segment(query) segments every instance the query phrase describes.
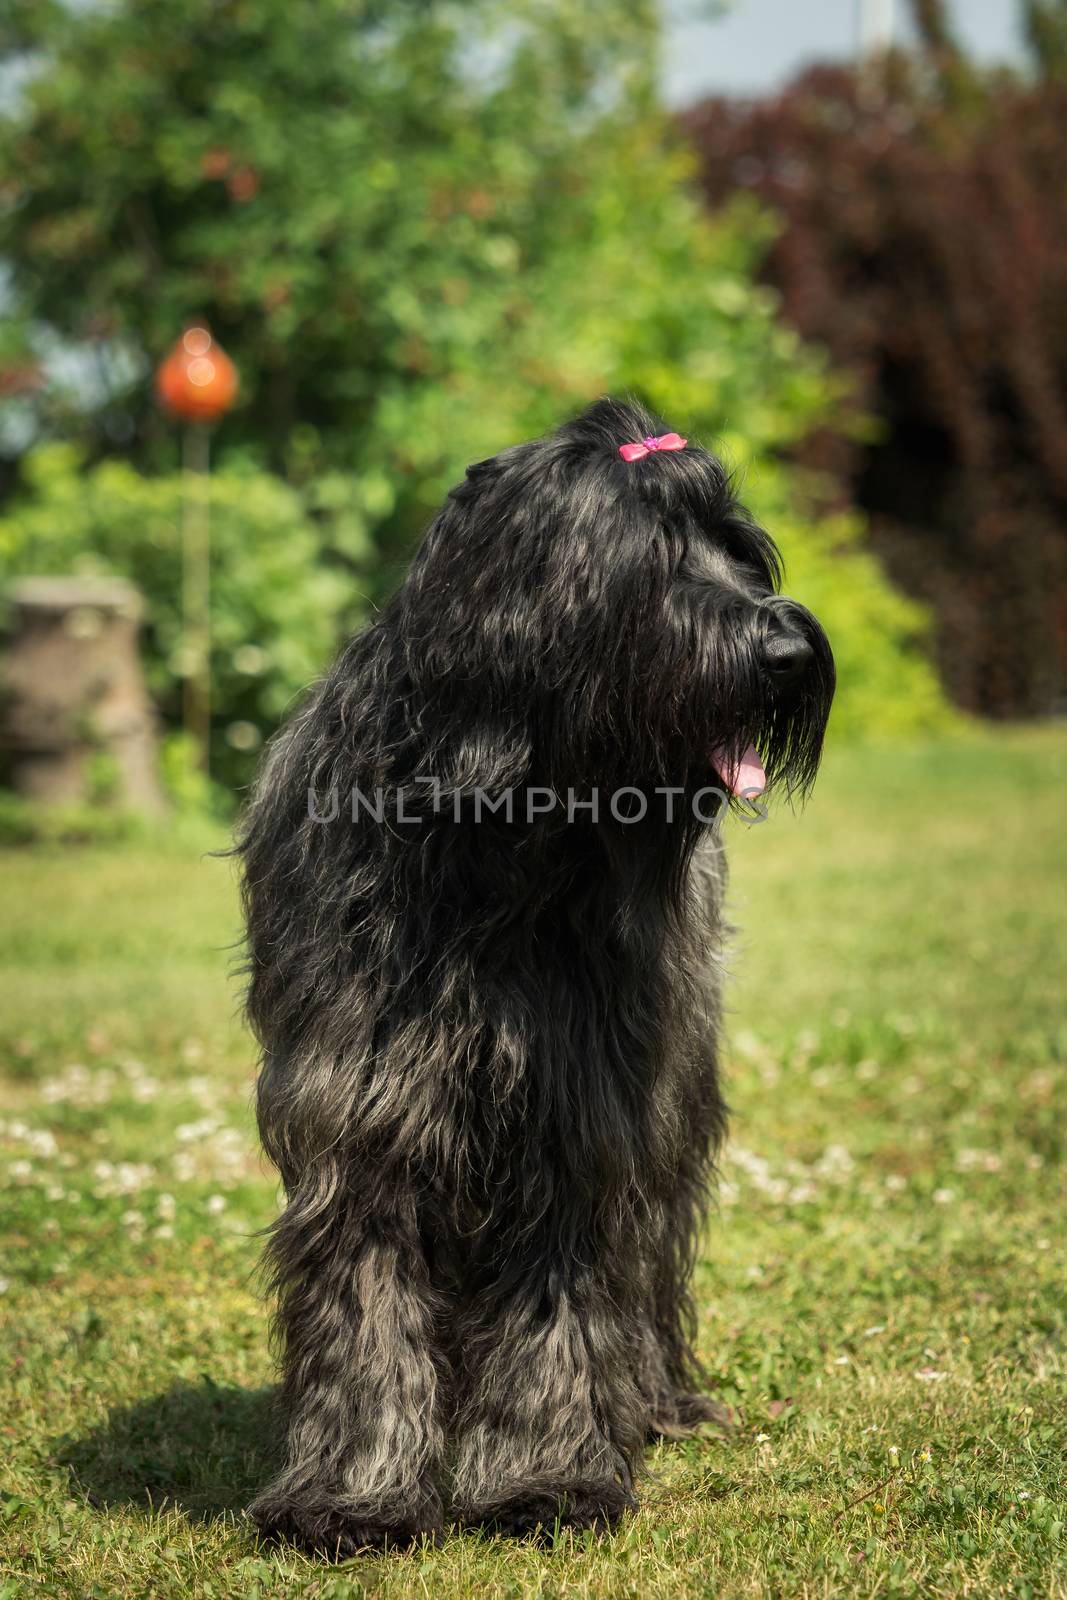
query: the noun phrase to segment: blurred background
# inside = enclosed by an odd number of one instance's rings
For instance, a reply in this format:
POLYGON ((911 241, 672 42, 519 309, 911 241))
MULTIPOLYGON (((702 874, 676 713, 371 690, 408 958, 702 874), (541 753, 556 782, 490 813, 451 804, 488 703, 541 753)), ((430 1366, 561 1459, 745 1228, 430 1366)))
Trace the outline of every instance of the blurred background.
MULTIPOLYGON (((938 729, 954 715, 1044 719, 1064 711, 1067 646, 1064 115, 1067 105, 1067 21, 1059 0, 837 0, 812 9, 754 0, 724 8, 576 0, 451 5, 323 0, 312 11, 275 0, 116 0, 108 5, 16 0, 5 8, 0 76, 0 579, 105 576, 133 583, 144 605, 142 647, 169 802, 231 806, 283 712, 397 578, 429 515, 466 463, 552 424, 602 391, 633 390, 675 424, 719 444, 786 552, 791 588, 825 618, 839 657, 838 741, 938 729), (189 327, 207 328, 240 377, 236 399, 211 424, 186 421, 157 404, 156 371, 189 327), (208 794, 189 680, 202 676, 210 599, 210 778, 208 794), (210 462, 210 528, 195 473, 210 462)), ((31 631, 80 595, 47 589, 22 599, 10 632, 31 631)), ((9 786, 26 788, 17 751, 30 743, 35 700, 5 739, 9 786)), ((80 786, 107 801, 106 747, 80 786)), ((81 705, 77 731, 84 742, 94 708, 81 705)))
MULTIPOLYGON (((275 1593, 279 1568, 252 1551, 238 1514, 267 1469, 269 1360, 263 1307, 248 1278, 277 1199, 249 1115, 255 1059, 229 978, 240 924, 229 862, 216 859, 264 743, 351 632, 394 587, 430 516, 469 462, 553 426, 603 392, 629 391, 725 456, 786 557, 787 589, 815 609, 832 639, 840 676, 823 771, 806 814, 730 831, 733 903, 742 932, 725 1049, 734 1132, 698 1285, 700 1348, 736 1431, 658 1458, 647 1511, 615 1540, 542 1556, 459 1541, 374 1571, 373 1594, 790 1595, 1061 1595, 1067 1471, 1064 1189, 1067 931, 1067 0, 314 0, 3 0, 0 33, 0 1180, 6 1264, 0 1277, 0 1432, 6 1448, 0 1592, 245 1596, 275 1593)), ((287 1594, 314 1570, 291 1558, 287 1594)), ((335 1600, 372 1591, 337 1578, 335 1600)))

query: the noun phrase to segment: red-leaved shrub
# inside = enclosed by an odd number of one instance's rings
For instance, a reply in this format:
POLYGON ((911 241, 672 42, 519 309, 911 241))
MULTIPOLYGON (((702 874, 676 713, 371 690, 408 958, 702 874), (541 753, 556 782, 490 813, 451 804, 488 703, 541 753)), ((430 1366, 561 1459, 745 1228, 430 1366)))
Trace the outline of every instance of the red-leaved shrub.
POLYGON ((780 213, 783 229, 764 266, 791 322, 854 375, 857 406, 876 420, 876 436, 840 431, 808 446, 808 460, 826 467, 870 516, 871 539, 896 581, 934 607, 940 670, 953 697, 967 709, 994 716, 1049 714, 1067 704, 1067 84, 1058 69, 1032 76, 980 73, 943 47, 910 57, 895 55, 859 68, 813 68, 779 96, 758 102, 708 101, 684 115, 683 124, 697 148, 708 199, 715 207, 740 190, 755 193, 780 213))

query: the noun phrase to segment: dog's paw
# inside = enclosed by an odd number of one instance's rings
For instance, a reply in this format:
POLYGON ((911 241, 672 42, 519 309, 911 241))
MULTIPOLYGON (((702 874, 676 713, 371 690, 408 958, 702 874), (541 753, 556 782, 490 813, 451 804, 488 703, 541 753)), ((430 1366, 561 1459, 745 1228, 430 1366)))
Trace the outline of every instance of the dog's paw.
POLYGON ((477 1504, 457 1506, 456 1517, 465 1526, 480 1526, 490 1531, 516 1537, 551 1537, 556 1528, 591 1529, 599 1533, 609 1532, 625 1513, 636 1508, 636 1497, 618 1480, 599 1482, 528 1486, 477 1504))
POLYGON ((440 1535, 442 1523, 440 1503, 428 1501, 416 1507, 338 1502, 318 1503, 262 1496, 247 1510, 265 1542, 287 1542, 306 1552, 333 1561, 343 1561, 362 1551, 406 1548, 424 1537, 435 1541, 440 1535))

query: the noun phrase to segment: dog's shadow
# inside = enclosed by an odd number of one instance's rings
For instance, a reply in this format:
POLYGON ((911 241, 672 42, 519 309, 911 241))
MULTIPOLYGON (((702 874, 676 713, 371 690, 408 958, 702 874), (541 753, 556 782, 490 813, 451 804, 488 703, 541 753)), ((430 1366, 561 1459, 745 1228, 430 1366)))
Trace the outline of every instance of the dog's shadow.
POLYGON ((174 1505, 196 1522, 238 1517, 274 1467, 277 1430, 275 1417, 276 1391, 268 1388, 253 1390, 217 1385, 205 1378, 200 1384, 181 1383, 156 1396, 111 1411, 103 1423, 86 1435, 67 1435, 56 1441, 55 1458, 69 1470, 71 1491, 101 1509, 132 1505, 144 1510, 174 1505))
MULTIPOLYGON (((70 1493, 102 1511, 129 1506, 144 1511, 176 1508, 196 1523, 241 1519, 245 1507, 277 1467, 282 1426, 278 1410, 278 1391, 273 1388, 250 1389, 217 1385, 205 1375, 199 1384, 181 1383, 136 1404, 114 1408, 99 1426, 84 1434, 67 1434, 55 1440, 53 1459, 68 1470, 70 1493)), ((704 1495, 721 1499, 730 1489, 705 1489, 704 1495)))

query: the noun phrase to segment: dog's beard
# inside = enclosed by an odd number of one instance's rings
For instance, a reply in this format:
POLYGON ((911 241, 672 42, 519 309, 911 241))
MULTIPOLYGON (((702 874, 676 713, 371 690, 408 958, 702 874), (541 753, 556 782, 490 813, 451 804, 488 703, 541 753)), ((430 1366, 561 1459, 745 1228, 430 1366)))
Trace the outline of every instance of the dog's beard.
POLYGON ((812 662, 801 680, 779 694, 768 691, 755 661, 746 662, 739 675, 742 691, 722 717, 727 727, 714 730, 708 742, 706 758, 731 798, 754 799, 773 788, 791 795, 808 793, 818 770, 835 684, 833 660, 826 637, 813 618, 794 607, 794 614, 803 618, 804 635, 812 650, 812 662))

